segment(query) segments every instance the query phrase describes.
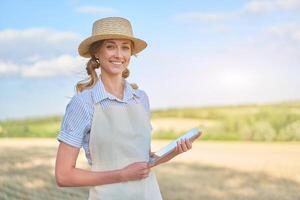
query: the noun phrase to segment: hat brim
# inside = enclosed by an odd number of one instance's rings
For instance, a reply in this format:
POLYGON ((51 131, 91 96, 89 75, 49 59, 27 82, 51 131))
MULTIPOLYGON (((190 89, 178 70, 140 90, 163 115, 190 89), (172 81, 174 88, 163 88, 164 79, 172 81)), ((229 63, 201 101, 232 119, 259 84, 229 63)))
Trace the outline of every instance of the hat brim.
POLYGON ((78 48, 79 55, 83 57, 90 58, 91 56, 89 53, 89 48, 91 44, 95 42, 100 40, 111 39, 128 39, 132 41, 134 46, 132 50, 132 54, 136 54, 140 52, 146 48, 147 47, 147 43, 144 41, 140 39, 132 37, 116 34, 107 34, 105 35, 95 35, 87 38, 81 42, 78 48))

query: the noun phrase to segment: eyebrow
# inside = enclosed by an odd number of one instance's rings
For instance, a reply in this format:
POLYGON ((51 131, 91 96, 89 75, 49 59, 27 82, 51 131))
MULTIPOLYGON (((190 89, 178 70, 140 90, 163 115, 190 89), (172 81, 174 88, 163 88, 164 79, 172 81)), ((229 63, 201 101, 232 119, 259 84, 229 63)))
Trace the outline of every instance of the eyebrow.
MULTIPOLYGON (((117 44, 113 41, 111 41, 109 40, 105 43, 110 43, 117 44)), ((131 44, 128 42, 124 42, 121 44, 131 44)))

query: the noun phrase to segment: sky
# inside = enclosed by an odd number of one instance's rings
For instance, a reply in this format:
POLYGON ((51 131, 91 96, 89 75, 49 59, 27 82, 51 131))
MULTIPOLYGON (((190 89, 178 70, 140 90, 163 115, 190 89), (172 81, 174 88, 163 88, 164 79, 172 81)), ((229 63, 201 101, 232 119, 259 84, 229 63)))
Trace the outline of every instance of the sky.
POLYGON ((151 110, 179 107, 255 104, 300 100, 300 0, 231 0, 213 1, 205 0, 199 1, 193 0, 129 1, 107 1, 53 0, 49 1, 31 0, 26 1, 0 0, 0 120, 55 115, 63 115, 67 104, 75 93, 75 83, 88 77, 85 70, 86 60, 78 55, 77 49, 80 42, 91 35, 92 24, 95 20, 105 17, 115 16, 127 18, 131 22, 135 36, 148 42, 148 47, 136 57, 132 57, 129 67, 131 73, 127 81, 136 83, 148 94, 151 110))

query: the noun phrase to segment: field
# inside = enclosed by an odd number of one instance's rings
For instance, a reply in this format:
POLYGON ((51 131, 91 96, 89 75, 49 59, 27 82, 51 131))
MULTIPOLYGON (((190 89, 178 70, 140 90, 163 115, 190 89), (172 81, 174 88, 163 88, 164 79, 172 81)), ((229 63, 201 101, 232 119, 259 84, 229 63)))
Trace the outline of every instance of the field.
MULTIPOLYGON (((300 200, 300 101, 283 103, 259 105, 248 105, 213 107, 195 108, 183 108, 152 111, 151 123, 153 128, 153 135, 152 150, 157 150, 182 133, 194 127, 202 129, 204 133, 200 140, 194 143, 192 151, 179 156, 170 162, 154 168, 159 182, 162 194, 165 200, 179 200, 184 199, 197 200, 201 199, 210 200, 256 200, 260 199, 285 200, 300 200)), ((58 188, 55 183, 54 176, 54 164, 58 144, 55 138, 58 134, 63 116, 48 116, 50 117, 0 121, 0 200, 50 200, 87 199, 88 188, 58 188)), ((76 165, 82 168, 89 168, 82 152, 76 165)))
POLYGON ((161 139, 174 139, 178 135, 187 130, 193 127, 198 127, 206 133, 202 138, 202 140, 214 140, 249 141, 300 141, 300 104, 299 100, 294 102, 278 103, 274 104, 242 105, 195 108, 178 108, 162 110, 157 110, 152 112, 152 123, 154 130, 154 138, 161 139))
MULTIPOLYGON (((260 199, 264 200, 268 199, 277 200, 295 200, 300 199, 300 143, 271 143, 249 142, 220 142, 198 141, 193 145, 192 151, 182 154, 170 162, 154 168, 165 200, 176 200, 184 199, 197 200, 201 199, 210 200, 256 200, 260 199)), ((58 188, 55 183, 54 178, 54 169, 55 157, 58 144, 55 139, 3 138, 0 141, 0 200, 13 200, 17 199, 28 200, 51 200, 56 199, 67 200, 86 199, 88 188, 58 188)), ((155 140, 152 144, 152 149, 157 150, 169 141, 163 140, 155 140)), ((82 151, 77 166, 84 168, 88 168, 82 151)))
MULTIPOLYGON (((205 133, 201 140, 260 141, 300 141, 300 101, 282 103, 258 105, 240 105, 232 106, 193 108, 181 108, 162 110, 153 110, 151 121, 153 128, 153 139, 173 139, 183 132, 195 127, 202 129, 205 133)), ((50 117, 0 121, 0 138, 11 137, 56 137, 60 129, 61 122, 63 116, 48 116, 50 117)))

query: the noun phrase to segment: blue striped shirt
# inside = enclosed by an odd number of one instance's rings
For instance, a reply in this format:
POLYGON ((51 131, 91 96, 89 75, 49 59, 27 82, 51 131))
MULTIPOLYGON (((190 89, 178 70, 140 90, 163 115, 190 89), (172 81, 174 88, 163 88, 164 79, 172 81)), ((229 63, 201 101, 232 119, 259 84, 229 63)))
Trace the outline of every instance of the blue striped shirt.
POLYGON ((123 96, 123 100, 119 99, 105 90, 103 83, 99 78, 97 82, 93 88, 87 89, 80 93, 74 95, 66 107, 66 111, 61 124, 61 128, 57 138, 58 140, 77 148, 83 147, 86 156, 90 165, 91 161, 89 151, 89 138, 94 110, 94 105, 100 102, 100 104, 103 108, 113 105, 120 105, 125 106, 129 104, 137 103, 136 100, 141 103, 149 115, 150 117, 150 111, 149 100, 147 94, 143 90, 137 89, 133 89, 129 83, 125 79, 125 86, 123 96))

